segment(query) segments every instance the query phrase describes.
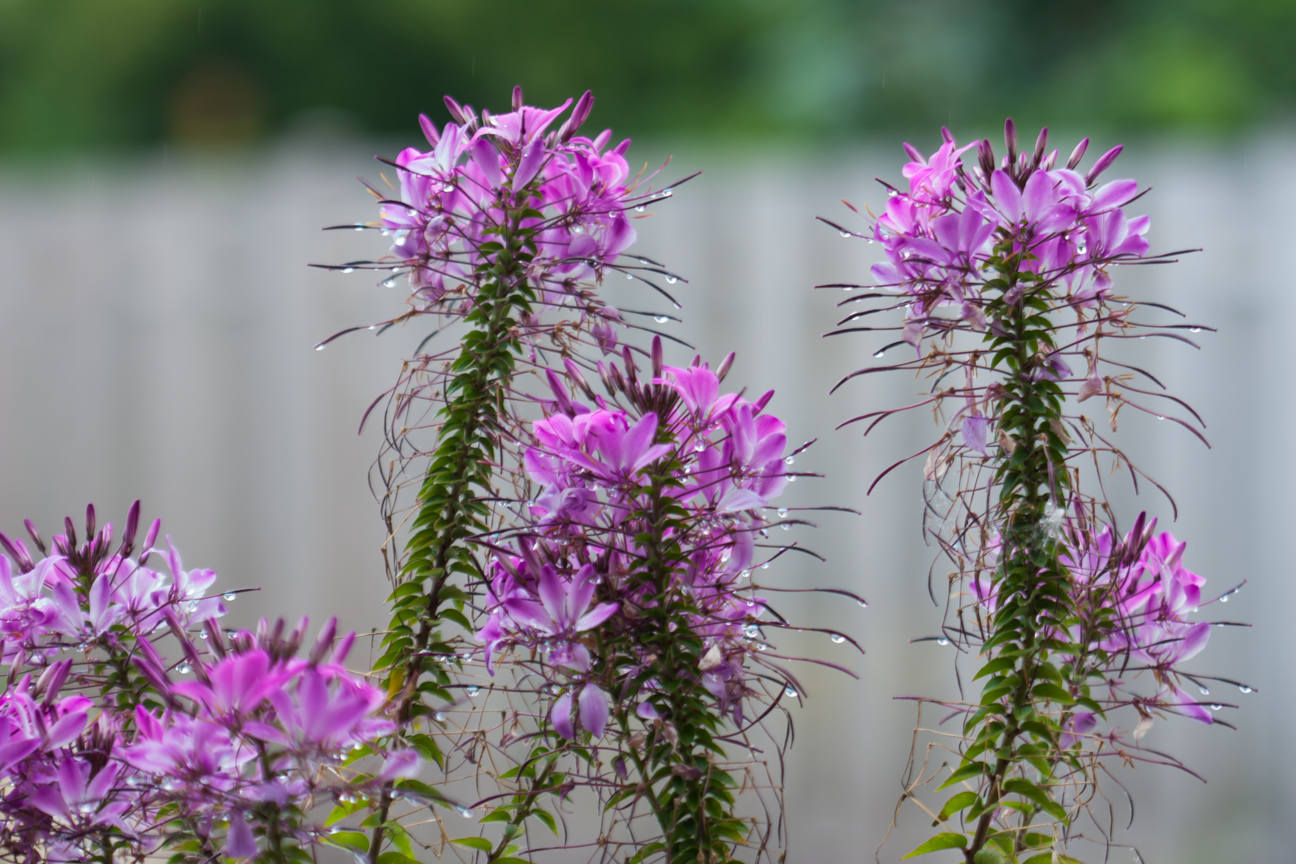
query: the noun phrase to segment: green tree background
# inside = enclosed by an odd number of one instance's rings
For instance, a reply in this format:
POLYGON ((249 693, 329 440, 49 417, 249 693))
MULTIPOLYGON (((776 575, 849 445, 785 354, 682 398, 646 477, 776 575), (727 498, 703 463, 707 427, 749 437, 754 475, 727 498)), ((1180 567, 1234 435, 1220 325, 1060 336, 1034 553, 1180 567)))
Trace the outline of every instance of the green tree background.
POLYGON ((1091 130, 1173 130, 1216 135, 1288 116, 1296 93, 1296 1, 1283 0, 601 0, 0 0, 0 151, 21 154, 129 148, 169 141, 232 146, 275 135, 304 115, 327 111, 366 134, 408 133, 417 111, 438 111, 440 94, 451 92, 476 105, 505 109, 510 87, 522 82, 533 104, 553 103, 591 87, 600 99, 595 121, 627 134, 819 143, 949 124, 984 129, 1010 112, 1027 128, 1039 122, 1091 130))

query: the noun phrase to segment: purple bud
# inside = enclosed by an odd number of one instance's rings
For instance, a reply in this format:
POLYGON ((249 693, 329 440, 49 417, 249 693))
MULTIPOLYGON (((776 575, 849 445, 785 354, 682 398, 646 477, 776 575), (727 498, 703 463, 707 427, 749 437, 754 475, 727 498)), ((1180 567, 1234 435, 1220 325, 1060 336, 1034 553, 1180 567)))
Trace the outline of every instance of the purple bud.
POLYGON ((435 124, 426 114, 419 114, 419 122, 423 132, 430 145, 434 147, 438 144, 440 136, 435 124))
POLYGON ((33 522, 29 519, 24 519, 24 526, 38 548, 41 550, 42 554, 46 554, 46 547, 40 535, 33 522))
POLYGON ((954 143, 955 139, 950 130, 946 127, 941 127, 942 140, 947 143, 954 143))
POLYGON ((722 361, 717 370, 716 374, 719 381, 723 381, 727 376, 731 368, 735 358, 735 352, 730 352, 722 361))
POLYGON ((518 85, 513 88, 512 99, 512 107, 515 112, 521 110, 524 104, 523 91, 520 85, 518 85))
POLYGON ((1117 145, 1102 155, 1085 176, 1086 184, 1091 186, 1098 176, 1112 164, 1123 149, 1123 145, 1117 145))
POLYGON ((572 405, 567 391, 558 375, 551 369, 546 369, 545 374, 549 385, 554 395, 559 411, 569 417, 576 416, 572 405))
POLYGON ((758 399, 756 401, 753 405, 753 413, 758 414, 764 409, 772 398, 774 394, 774 390, 769 390, 758 399))
POLYGON ((1048 127, 1043 127, 1037 139, 1032 160, 1032 165, 1037 168, 1041 165, 1046 150, 1048 133, 1048 127))
MULTIPOLYGON (((318 664, 323 660, 333 645, 336 636, 337 618, 333 615, 321 629, 311 653, 309 659, 312 664, 318 664)), ((515 99, 520 93, 520 87, 515 92, 515 99)))
POLYGON ((637 365, 635 364, 632 352, 629 346, 623 346, 622 357, 624 364, 626 376, 632 384, 637 383, 637 365))
POLYGON ((146 533, 143 543, 144 552, 138 561, 141 566, 146 562, 149 557, 150 553, 160 531, 161 523, 160 518, 155 518, 146 533))
POLYGON ((332 662, 338 664, 344 663, 348 654, 351 649, 356 637, 355 633, 352 631, 345 634, 338 640, 332 656, 332 662))
POLYGON ((140 502, 137 498, 131 506, 128 512, 127 520, 123 537, 123 548, 128 549, 133 547, 135 538, 138 528, 140 513, 140 502))
POLYGON ((577 101, 570 118, 564 126, 564 132, 561 138, 565 140, 575 133, 588 117, 594 103, 594 98, 591 91, 587 89, 577 101))
POLYGON ((926 162, 922 155, 917 149, 907 142, 902 145, 907 156, 914 162, 926 162))
POLYGON ((51 705, 55 701, 70 669, 73 660, 69 659, 52 664, 42 674, 38 680, 33 691, 33 696, 39 696, 44 693, 44 704, 51 705))
POLYGON ((210 618, 203 622, 204 629, 208 637, 207 639, 208 645, 216 656, 221 658, 225 657, 228 652, 228 647, 225 641, 223 632, 221 628, 214 618, 210 618))
POLYGON ((1043 170, 1047 171, 1051 170, 1055 167, 1058 151, 1056 150, 1051 151, 1041 166, 1043 170))
POLYGON ((569 356, 563 358, 565 368, 569 377, 576 386, 579 387, 587 398, 592 400, 594 396, 593 392, 586 381, 580 368, 569 356))
POLYGON ((1068 169, 1075 169, 1083 157, 1087 149, 1090 139, 1086 137, 1079 142, 1068 159, 1067 166, 1068 169))
POLYGON ((1004 137, 1006 146, 1008 153, 1008 160, 1010 165, 1016 161, 1017 155, 1017 135, 1014 122, 1011 118, 1007 118, 1005 122, 1004 131, 1004 137))
POLYGON ((986 183, 989 183, 990 178, 995 169, 995 159, 992 147, 988 139, 983 139, 978 145, 978 157, 979 163, 984 175, 986 183))
POLYGON ((662 374, 663 360, 663 348, 660 336, 654 335, 651 347, 651 353, 652 373, 655 378, 659 378, 662 374))
POLYGON ((87 539, 93 538, 96 532, 96 512, 93 503, 87 505, 86 512, 86 535, 87 539))
POLYGON ((74 525, 70 517, 65 517, 65 548, 69 551, 75 548, 77 544, 77 539, 74 525))
POLYGON ((455 122, 462 125, 468 123, 463 109, 451 96, 447 95, 444 98, 444 102, 451 117, 455 122))
POLYGON ((20 540, 14 541, 0 531, 0 544, 19 567, 22 572, 28 572, 34 569, 34 565, 24 544, 20 540))

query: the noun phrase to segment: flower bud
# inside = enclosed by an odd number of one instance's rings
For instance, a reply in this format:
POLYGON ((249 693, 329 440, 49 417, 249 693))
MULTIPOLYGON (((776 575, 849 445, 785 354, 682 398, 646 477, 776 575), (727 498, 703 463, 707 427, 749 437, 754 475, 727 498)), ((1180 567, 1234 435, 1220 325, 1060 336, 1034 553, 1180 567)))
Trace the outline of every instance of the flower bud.
POLYGON ((1038 168, 1041 164, 1046 151, 1048 132, 1048 127, 1043 127, 1037 139, 1032 159, 1032 165, 1038 168))
POLYGON ((1011 117, 1005 120, 1004 137, 1007 150, 1008 163, 1011 165, 1016 162, 1017 156, 1017 136, 1014 122, 1011 117))
POLYGON ((1091 168, 1085 177, 1086 185, 1092 185, 1099 175, 1112 164, 1123 149, 1123 145, 1117 145, 1102 155, 1091 168))
POLYGON ((1083 157, 1087 149, 1090 139, 1086 137, 1078 143, 1068 160, 1066 168, 1071 169, 1075 169, 1083 157))
POLYGON ((521 110, 524 105, 523 91, 520 85, 516 85, 513 89, 512 98, 512 107, 515 112, 521 110))

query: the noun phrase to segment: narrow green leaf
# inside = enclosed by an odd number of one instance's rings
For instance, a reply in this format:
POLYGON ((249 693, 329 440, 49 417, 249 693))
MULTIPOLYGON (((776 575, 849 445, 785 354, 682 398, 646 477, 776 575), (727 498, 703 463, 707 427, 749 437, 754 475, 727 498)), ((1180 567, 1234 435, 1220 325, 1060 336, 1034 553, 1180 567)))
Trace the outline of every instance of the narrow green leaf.
POLYGON ((967 843, 966 835, 946 832, 938 835, 930 839, 902 858, 905 859, 947 849, 958 848, 966 848, 967 843))

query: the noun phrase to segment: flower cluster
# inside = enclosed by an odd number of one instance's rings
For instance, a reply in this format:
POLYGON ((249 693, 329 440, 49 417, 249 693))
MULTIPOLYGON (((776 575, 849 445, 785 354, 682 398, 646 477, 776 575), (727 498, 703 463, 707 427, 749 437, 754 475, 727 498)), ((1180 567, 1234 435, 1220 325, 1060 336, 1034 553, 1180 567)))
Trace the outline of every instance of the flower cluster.
MULTIPOLYGON (((407 270, 417 303, 430 309, 449 295, 448 301, 470 300, 475 271, 490 260, 504 230, 530 232, 535 247, 527 266, 529 281, 543 289, 547 305, 561 305, 577 281, 596 276, 635 241, 636 233, 626 212, 658 196, 639 196, 625 157, 629 138, 609 149, 610 129, 592 139, 576 135, 594 104, 588 91, 577 102, 570 117, 556 131, 550 128, 572 103, 570 99, 552 110, 523 106, 520 89, 515 91, 514 110, 508 114, 474 113, 470 107, 445 99, 453 120, 440 129, 424 115, 419 118, 432 150, 404 149, 396 159, 400 199, 385 200, 381 207, 381 227, 392 235, 392 253, 407 270)), ((617 315, 610 309, 594 326, 606 331, 617 315)))
MULTIPOLYGON (((596 665, 587 645, 617 641, 616 632, 632 629, 644 609, 661 604, 663 593, 683 593, 691 606, 681 623, 703 643, 703 657, 694 675, 738 725, 742 725, 746 660, 766 645, 756 639, 765 604, 746 584, 757 556, 756 538, 770 525, 763 513, 790 479, 784 422, 764 410, 773 391, 753 403, 737 394, 719 392, 728 359, 717 373, 698 361, 686 369, 656 364, 654 376, 640 387, 628 350, 624 367, 599 365, 610 393, 632 393, 639 397, 623 408, 592 392, 576 364, 567 365, 568 380, 586 393, 593 405, 577 402, 559 376, 550 372, 551 413, 533 424, 535 443, 525 451, 525 469, 540 491, 528 506, 538 534, 519 543, 519 556, 498 555, 489 589, 492 601, 488 622, 477 636, 485 642, 488 664, 497 650, 513 647, 544 649, 552 668, 580 681, 580 727, 601 738, 608 713, 607 696, 591 674, 596 665), (640 543, 652 488, 651 468, 669 463, 671 478, 667 495, 680 510, 686 561, 663 586, 643 577, 643 563, 650 553, 640 543)), ((566 694, 552 706, 553 724, 564 737, 573 738, 571 694, 566 694)), ((652 720, 658 714, 642 693, 639 717, 652 720)))
POLYGON ((1063 168, 1054 168, 1058 151, 1046 153, 1047 129, 1042 131, 1033 153, 1017 153, 1015 131, 1009 121, 1007 153, 997 168, 989 141, 959 147, 946 129, 942 146, 928 158, 906 143, 911 161, 902 170, 910 185, 908 193, 892 189, 883 214, 877 218, 871 235, 885 250, 886 260, 871 269, 878 284, 910 294, 903 339, 916 346, 924 332, 946 327, 935 315, 938 306, 954 307, 958 318, 978 331, 989 327, 984 310, 987 266, 996 255, 996 245, 1005 242, 1026 257, 1021 270, 1059 287, 1059 292, 1078 312, 1109 294, 1111 283, 1107 268, 1114 262, 1143 257, 1147 251, 1147 216, 1129 217, 1123 209, 1140 195, 1136 181, 1121 179, 1098 186, 1096 181, 1122 151, 1120 145, 1107 152, 1083 175, 1077 169, 1089 142, 1084 138, 1063 168), (975 146, 980 153, 976 165, 965 166, 961 157, 975 146))
POLYGON ((87 540, 79 545, 71 521, 49 550, 27 523, 42 556, 34 559, 24 542, 0 535, 7 557, 0 557, 0 618, 9 685, 0 699, 0 783, 7 791, 0 803, 0 848, 27 861, 99 861, 117 849, 136 857, 185 848, 203 857, 252 858, 318 842, 325 833, 305 817, 313 800, 358 792, 417 772, 421 760, 411 752, 391 752, 375 777, 344 767, 342 763, 383 751, 382 740, 395 726, 382 715, 386 695, 341 667, 354 636, 336 637, 336 621, 328 622, 307 659, 296 658, 307 622, 285 635, 283 623, 235 633, 217 626, 228 599, 209 594, 217 575, 209 570, 186 570, 168 537, 164 551, 153 548, 161 523, 150 526, 138 557, 132 557, 140 507, 135 502, 120 546, 113 551, 111 523, 96 531, 94 508, 87 512, 87 540), (169 574, 146 566, 154 556, 166 562, 169 574))

